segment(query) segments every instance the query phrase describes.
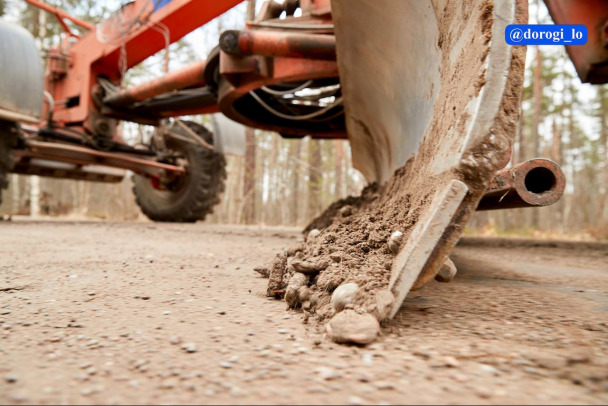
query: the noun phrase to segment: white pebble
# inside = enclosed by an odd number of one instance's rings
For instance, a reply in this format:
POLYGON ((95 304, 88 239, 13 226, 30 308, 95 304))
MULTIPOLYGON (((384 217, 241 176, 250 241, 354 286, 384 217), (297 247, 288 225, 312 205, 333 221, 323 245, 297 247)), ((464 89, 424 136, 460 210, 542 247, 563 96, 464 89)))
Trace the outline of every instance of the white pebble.
POLYGON ((331 302, 335 311, 339 312, 343 310, 347 304, 351 302, 357 292, 359 288, 356 283, 348 283, 342 285, 335 289, 333 293, 331 298, 331 302))

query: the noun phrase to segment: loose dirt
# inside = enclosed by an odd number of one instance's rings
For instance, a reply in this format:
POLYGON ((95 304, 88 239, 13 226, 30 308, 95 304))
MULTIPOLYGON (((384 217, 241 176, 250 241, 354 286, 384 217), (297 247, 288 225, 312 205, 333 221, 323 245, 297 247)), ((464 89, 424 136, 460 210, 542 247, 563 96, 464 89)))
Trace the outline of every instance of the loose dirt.
POLYGON ((51 404, 187 403, 192 404, 289 404, 438 403, 471 404, 490 403, 599 404, 608 402, 608 259, 606 246, 587 248, 506 246, 478 243, 457 248, 452 257, 460 270, 452 284, 432 283, 410 295, 398 316, 386 324, 378 341, 366 347, 337 345, 326 339, 324 330, 313 323, 302 324, 303 312, 285 310, 285 303, 266 298, 267 281, 251 269, 270 255, 301 242, 300 230, 138 223, 33 222, 0 222, 0 404, 30 403, 51 404))

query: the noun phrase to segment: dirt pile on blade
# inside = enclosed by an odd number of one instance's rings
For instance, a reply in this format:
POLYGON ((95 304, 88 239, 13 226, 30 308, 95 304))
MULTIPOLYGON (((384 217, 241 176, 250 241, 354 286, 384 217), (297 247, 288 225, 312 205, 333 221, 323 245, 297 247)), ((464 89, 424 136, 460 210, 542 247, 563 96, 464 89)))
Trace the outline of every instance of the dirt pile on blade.
POLYGON ((271 266, 256 269, 261 273, 269 275, 268 295, 279 298, 284 297, 290 307, 302 309, 308 315, 322 322, 336 313, 332 301, 332 293, 341 285, 355 283, 359 288, 342 308, 355 310, 360 313, 372 313, 380 320, 385 319, 387 310, 388 285, 393 261, 399 249, 388 242, 395 231, 401 232, 405 241, 416 223, 420 209, 427 203, 427 198, 412 202, 412 192, 421 191, 434 183, 436 179, 430 178, 427 185, 419 185, 416 189, 407 186, 409 164, 397 171, 388 183, 381 187, 374 185, 367 187, 359 197, 350 197, 334 203, 319 217, 312 222, 304 244, 292 247, 276 257, 271 266))
MULTIPOLYGON (((438 26, 443 27, 438 45, 443 50, 440 86, 433 108, 433 116, 415 154, 382 186, 370 186, 357 198, 348 198, 334 204, 307 228, 306 242, 278 254, 270 266, 256 270, 269 276, 268 295, 284 299, 291 308, 301 308, 306 317, 322 322, 332 318, 327 333, 344 332, 342 337, 330 337, 338 342, 368 343, 376 337, 377 331, 356 330, 365 324, 372 330, 376 326, 362 317, 371 314, 379 321, 387 319, 395 301, 388 289, 393 265, 399 249, 399 240, 392 237, 398 231, 401 235, 401 243, 417 240, 411 236, 417 224, 424 224, 432 219, 430 209, 444 190, 455 181, 465 182, 468 191, 452 221, 443 231, 441 249, 433 251, 435 265, 441 265, 458 239, 494 174, 507 160, 518 118, 526 48, 513 47, 508 70, 498 72, 505 85, 497 85, 496 76, 486 76, 490 52, 493 11, 491 1, 481 1, 476 19, 468 25, 456 24, 460 29, 450 28, 457 22, 455 10, 459 3, 447 2, 438 26), (494 95, 500 108, 489 110, 478 104, 494 95), (480 130, 471 119, 491 120, 491 128, 480 130), (469 30, 470 41, 463 42, 460 31, 469 30), (488 83, 492 83, 497 94, 488 94, 488 83), (333 317, 340 312, 347 312, 344 317, 333 317)), ((421 269, 414 269, 418 274, 418 285, 433 278, 439 267, 426 265, 421 269)), ((518 15, 525 16, 524 6, 518 8, 518 15)))

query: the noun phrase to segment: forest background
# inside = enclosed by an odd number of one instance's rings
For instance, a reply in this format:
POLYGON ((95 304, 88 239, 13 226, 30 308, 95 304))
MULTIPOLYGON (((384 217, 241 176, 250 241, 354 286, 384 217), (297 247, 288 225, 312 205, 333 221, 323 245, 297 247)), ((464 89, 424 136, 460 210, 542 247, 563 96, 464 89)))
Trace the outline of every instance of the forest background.
MULTIPOLYGON (((566 192, 560 202, 548 208, 478 212, 468 226, 467 233, 586 239, 608 239, 608 87, 581 84, 563 47, 558 46, 529 47, 521 117, 513 150, 512 164, 536 157, 547 157, 560 164, 567 178, 566 192)), ((220 204, 206 221, 216 223, 303 226, 333 202, 346 196, 359 194, 366 181, 352 166, 348 142, 341 140, 287 140, 274 133, 247 129, 248 146, 246 156, 228 156, 226 191, 220 204)), ((5 192, 0 215, 64 216, 68 217, 113 220, 145 220, 134 202, 129 175, 120 185, 11 175, 11 187, 5 192), (33 205, 32 192, 39 193, 39 204, 33 205)), ((246 4, 245 2, 169 47, 169 69, 173 70, 193 61, 205 59, 223 30, 242 27, 246 17, 246 4)), ((55 18, 19 0, 0 0, 0 17, 24 26, 37 38, 42 52, 59 44, 62 29, 55 18)), ((101 22, 120 6, 119 1, 69 0, 46 0, 52 5, 93 23, 101 22)), ((127 84, 136 84, 162 75, 166 52, 161 52, 128 72, 127 84)), ((551 23, 544 3, 533 0, 530 6, 530 23, 551 23)), ((123 136, 132 143, 143 138, 152 129, 127 123, 122 126, 123 136)), ((209 123, 208 117, 191 117, 202 123, 209 123)))

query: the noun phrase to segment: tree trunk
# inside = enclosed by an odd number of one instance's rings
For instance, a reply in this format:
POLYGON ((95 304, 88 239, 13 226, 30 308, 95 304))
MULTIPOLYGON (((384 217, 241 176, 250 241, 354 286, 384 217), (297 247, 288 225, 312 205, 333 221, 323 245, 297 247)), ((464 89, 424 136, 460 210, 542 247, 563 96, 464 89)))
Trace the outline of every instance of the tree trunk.
POLYGON ((333 150, 334 154, 335 178, 335 190, 336 196, 339 200, 344 197, 343 188, 343 160, 344 152, 343 147, 344 142, 340 140, 334 140, 333 150))
POLYGON ((540 146, 539 127, 541 119, 542 107, 542 56, 539 47, 536 46, 535 64, 534 71, 534 83, 533 90, 534 106, 533 121, 532 134, 534 150, 533 149, 534 158, 538 157, 540 153, 540 146))
POLYGON ((246 17, 248 22, 250 22, 254 21, 255 17, 256 0, 248 0, 247 9, 247 13, 246 17))
POLYGON ((291 143, 288 162, 290 166, 291 174, 290 189, 291 189, 289 206, 290 218, 289 223, 292 225, 297 225, 299 218, 299 197, 301 164, 300 164, 302 145, 302 140, 291 141, 291 143))
POLYGON ((553 161, 561 165, 561 135, 556 121, 554 117, 552 125, 552 139, 551 156, 553 161))
MULTIPOLYGON (((539 127, 541 119, 542 105, 542 85, 541 81, 542 77, 542 58, 540 50, 538 46, 536 46, 535 64, 534 71, 533 95, 534 101, 533 124, 532 129, 533 153, 534 154, 533 158, 539 157, 540 153, 540 144, 539 127)), ((539 225, 539 215, 537 210, 532 211, 532 227, 537 229, 539 225)))
POLYGON ((256 199, 255 186, 256 156, 255 129, 247 127, 246 132, 246 142, 245 165, 243 197, 244 206, 243 215, 245 224, 251 224, 254 222, 255 214, 255 205, 256 199))
MULTIPOLYGON (((31 217, 38 217, 40 214, 40 177, 33 175, 30 179, 30 213, 31 217)), ((39 12, 38 17, 38 35, 39 45, 42 50, 43 48, 43 41, 46 36, 46 12, 39 12)))
POLYGON ((280 224, 282 207, 279 203, 280 200, 281 186, 279 178, 280 174, 279 161, 279 134, 271 134, 270 137, 271 150, 268 162, 268 184, 269 188, 268 193, 268 200, 266 204, 266 218, 268 223, 272 225, 280 224))
POLYGON ((517 133, 517 153, 512 158, 513 163, 517 164, 524 161, 526 156, 525 151, 524 129, 525 127, 525 119, 523 110, 521 110, 519 118, 519 123, 517 133))
POLYGON ((608 101, 605 86, 598 86, 598 94, 600 101, 600 140, 601 148, 603 148, 603 154, 599 156, 603 158, 603 162, 604 166, 603 175, 604 195, 602 200, 603 202, 601 213, 600 212, 602 220, 608 221, 608 125, 607 121, 608 117, 608 101))
POLYGON ((20 182, 19 175, 15 174, 12 174, 11 178, 12 198, 12 202, 11 206, 12 208, 11 212, 15 214, 19 212, 20 208, 20 182))
POLYGON ((320 213, 321 207, 321 195, 322 167, 321 169, 322 161, 320 144, 319 140, 311 139, 309 146, 309 182, 308 186, 309 190, 308 203, 308 208, 307 221, 311 221, 316 216, 320 213))

